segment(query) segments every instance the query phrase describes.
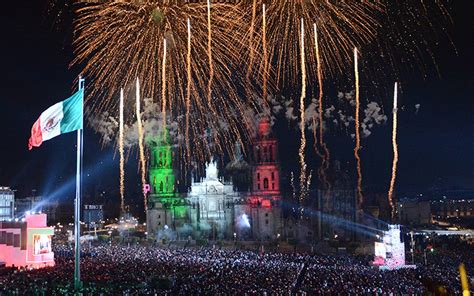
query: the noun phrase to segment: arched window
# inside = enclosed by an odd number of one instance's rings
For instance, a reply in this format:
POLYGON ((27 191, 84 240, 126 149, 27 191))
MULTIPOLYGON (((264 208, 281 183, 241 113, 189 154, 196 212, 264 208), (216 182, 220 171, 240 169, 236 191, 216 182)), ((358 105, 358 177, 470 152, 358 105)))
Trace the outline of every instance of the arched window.
POLYGON ((269 183, 268 178, 265 178, 264 181, 264 189, 268 189, 269 185, 269 183))
POLYGON ((160 151, 159 153, 158 166, 159 167, 163 167, 163 153, 160 151))
POLYGON ((161 180, 160 185, 160 192, 163 192, 163 183, 161 180))

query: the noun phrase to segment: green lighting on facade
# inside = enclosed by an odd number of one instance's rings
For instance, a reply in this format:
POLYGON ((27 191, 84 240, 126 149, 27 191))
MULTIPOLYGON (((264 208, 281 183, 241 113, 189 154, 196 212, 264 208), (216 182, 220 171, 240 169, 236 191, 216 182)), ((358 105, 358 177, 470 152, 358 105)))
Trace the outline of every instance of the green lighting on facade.
POLYGON ((156 142, 156 144, 151 147, 151 160, 149 174, 149 182, 151 186, 151 193, 149 200, 150 203, 160 202, 164 204, 173 203, 173 198, 175 198, 175 177, 173 167, 172 165, 173 153, 168 131, 166 131, 163 136, 159 136, 156 142))

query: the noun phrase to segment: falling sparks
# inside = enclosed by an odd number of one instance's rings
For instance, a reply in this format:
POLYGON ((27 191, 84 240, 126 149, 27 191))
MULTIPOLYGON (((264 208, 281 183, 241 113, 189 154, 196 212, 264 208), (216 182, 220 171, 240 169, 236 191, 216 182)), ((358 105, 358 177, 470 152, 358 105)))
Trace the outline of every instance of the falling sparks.
POLYGON ((263 61, 264 65, 263 72, 263 98, 265 104, 267 102, 268 82, 268 75, 269 67, 267 43, 267 31, 266 10, 266 6, 264 3, 262 6, 263 17, 262 15, 262 34, 263 56, 263 61))
POLYGON ((252 9, 252 13, 250 29, 249 36, 249 58, 248 69, 246 74, 247 76, 247 80, 251 79, 250 78, 250 74, 253 66, 253 63, 255 55, 255 48, 253 42, 255 31, 255 24, 257 9, 257 0, 253 0, 252 9))
MULTIPOLYGON (((402 68, 416 68, 426 71, 426 61, 436 65, 432 47, 440 42, 440 36, 450 37, 446 26, 452 23, 445 1, 422 1, 388 0, 360 1, 280 0, 267 1, 263 0, 239 0, 239 5, 246 15, 247 33, 262 30, 253 26, 253 4, 266 3, 267 27, 268 55, 273 67, 271 74, 275 74, 275 79, 271 81, 279 88, 290 87, 299 81, 299 61, 295 58, 298 54, 298 30, 300 18, 304 18, 306 23, 316 22, 320 35, 321 62, 325 71, 325 78, 337 79, 344 74, 352 63, 352 49, 356 47, 369 49, 366 55, 372 58, 366 62, 371 65, 368 74, 375 72, 384 77, 394 75, 398 76, 402 68), (411 61, 411 65, 406 65, 405 61, 411 61)), ((317 69, 316 57, 308 54, 307 61, 308 82, 316 81, 317 69)), ((308 48, 313 46, 308 35, 306 44, 308 48)), ((262 16, 259 10, 256 17, 259 20, 262 16)), ((259 34, 256 38, 264 38, 263 34, 259 34)), ((245 56, 245 62, 251 59, 245 56)))
MULTIPOLYGON (((364 2, 358 1, 332 1, 310 0, 296 0, 292 1, 282 0, 267 1, 259 0, 260 3, 266 2, 265 10, 258 13, 257 19, 266 18, 266 28, 257 28, 262 33, 256 38, 266 39, 268 60, 272 62, 274 67, 270 73, 276 76, 271 82, 281 89, 296 84, 299 79, 299 60, 295 58, 299 53, 299 35, 294 33, 299 30, 301 17, 307 23, 317 22, 317 26, 324 37, 320 44, 322 48, 321 61, 332 75, 344 73, 351 59, 351 49, 357 45, 369 43, 376 38, 378 22, 377 16, 383 9, 383 5, 377 1, 364 2)), ((307 66, 308 81, 316 80, 316 60, 314 55, 308 55, 307 66)), ((254 0, 241 1, 247 14, 249 27, 253 24, 250 21, 254 0)), ((308 49, 313 47, 311 35, 307 35, 305 45, 308 49)), ((266 67, 262 64, 260 70, 266 67)), ((247 32, 252 29, 248 27, 247 32)))
POLYGON ((207 14, 208 36, 208 51, 209 71, 208 92, 208 102, 211 108, 212 108, 211 102, 212 100, 212 85, 214 77, 214 69, 212 53, 212 39, 211 8, 211 1, 207 0, 207 14))
POLYGON ((124 164, 125 160, 124 157, 124 96, 123 89, 121 89, 120 94, 120 107, 119 113, 120 111, 119 120, 119 143, 120 165, 120 183, 121 211, 121 215, 125 214, 125 175, 124 164))
MULTIPOLYGON (((79 4, 74 12, 74 49, 75 57, 73 64, 83 66, 82 74, 91 78, 95 82, 91 85, 89 98, 95 99, 87 103, 94 112, 103 112, 114 108, 118 101, 113 100, 114 94, 118 93, 121 87, 132 84, 137 76, 141 78, 141 97, 150 98, 165 109, 167 123, 175 122, 178 126, 177 132, 171 136, 178 139, 188 138, 190 142, 185 155, 190 155, 198 161, 204 161, 209 155, 226 150, 230 151, 235 141, 244 142, 252 137, 250 130, 241 126, 244 113, 254 102, 242 100, 241 92, 256 93, 260 88, 260 76, 251 84, 246 84, 244 69, 240 69, 241 49, 248 46, 247 31, 243 26, 245 17, 237 4, 206 1, 160 1, 156 0, 144 1, 125 0, 121 1, 83 0, 74 0, 79 4), (188 31, 188 18, 192 25, 191 58, 186 57, 189 48, 188 31), (166 68, 162 67, 162 55, 167 51, 166 68), (185 114, 191 124, 186 128, 185 114), (190 96, 188 96, 188 80, 190 80, 190 96), (168 44, 164 50, 164 39, 168 44), (209 131, 206 137, 203 131, 209 131)), ((260 60, 258 51, 255 56, 255 60, 260 60)), ((186 145, 184 140, 180 144, 186 145)))
MULTIPOLYGON (((264 98, 269 97, 273 88, 281 90, 296 84, 299 79, 299 34, 295 34, 302 18, 307 23, 315 22, 319 33, 319 56, 307 55, 306 66, 308 87, 313 88, 309 84, 315 82, 318 74, 318 67, 324 69, 324 79, 345 73, 351 62, 351 50, 355 47, 373 48, 366 54, 389 59, 388 64, 394 68, 408 54, 415 56, 421 55, 420 48, 432 52, 423 38, 414 39, 424 31, 409 28, 430 27, 435 15, 429 14, 434 8, 446 17, 450 18, 440 1, 436 1, 432 4, 421 1, 386 0, 366 1, 277 0, 273 1, 253 0, 231 1, 160 1, 156 0, 142 1, 131 0, 115 1, 89 0, 73 0, 77 5, 74 11, 74 64, 84 66, 82 73, 94 80, 89 97, 95 100, 88 105, 95 110, 103 111, 112 109, 116 103, 113 97, 123 85, 130 85, 135 77, 142 77, 142 97, 167 101, 159 103, 165 106, 166 118, 180 125, 177 136, 192 139, 190 145, 186 144, 187 156, 191 148, 199 160, 217 151, 230 150, 236 141, 243 142, 250 137, 249 124, 242 118, 249 105, 253 107, 258 105, 256 96, 251 96, 245 101, 240 97, 243 89, 247 94, 260 93, 260 87, 264 88, 264 98), (188 18, 193 24, 191 67, 191 101, 188 100, 188 63, 186 54, 189 47, 186 39, 188 18), (163 73, 159 63, 165 38, 168 42, 166 86, 161 85, 163 73), (256 83, 248 83, 251 71, 258 70, 264 73, 264 82, 260 74, 251 76, 256 83), (168 90, 166 95, 160 95, 160 88, 168 90), (249 63, 247 71, 247 65, 241 69, 242 62, 249 63), (209 130, 208 136, 203 136, 203 130, 209 130), (409 38, 403 39, 405 32, 409 32, 409 38), (186 112, 187 120, 180 120, 186 112)), ((304 43, 308 52, 313 46, 312 36, 308 34, 304 43)), ((324 151, 325 169, 329 164, 329 151, 324 151)))
POLYGON ((187 75, 186 98, 186 105, 185 130, 186 152, 186 160, 189 162, 191 158, 190 151, 190 135, 189 131, 190 127, 189 126, 190 118, 191 96, 191 78, 192 80, 191 73, 191 25, 189 17, 187 20, 187 33, 188 38, 187 43, 187 54, 186 59, 187 75))
POLYGON ((355 114, 355 140, 356 142, 354 151, 354 155, 356 159, 357 165, 357 187, 358 207, 359 211, 362 207, 363 200, 362 187, 362 178, 361 163, 361 159, 359 153, 361 148, 360 143, 360 83, 359 79, 358 58, 358 52, 357 48, 354 48, 354 61, 355 83, 355 100, 356 104, 355 109, 356 107, 355 114))
POLYGON ((329 161, 330 155, 329 150, 326 145, 324 141, 324 128, 323 105, 323 98, 324 94, 323 87, 323 75, 321 58, 319 48, 319 41, 318 34, 317 25, 315 22, 313 26, 314 30, 314 35, 315 49, 317 68, 317 74, 319 90, 318 97, 318 103, 319 125, 319 142, 324 152, 323 159, 319 173, 320 178, 325 185, 326 189, 330 189, 331 186, 327 178, 326 172, 329 167, 329 161))
POLYGON ((300 197, 301 207, 303 207, 303 202, 306 196, 305 184, 306 180, 306 174, 305 151, 306 144, 305 123, 305 109, 306 87, 306 68, 305 57, 304 34, 304 21, 305 20, 301 19, 301 38, 300 42, 301 48, 300 57, 301 55, 301 70, 302 86, 300 100, 300 118, 301 142, 299 151, 300 165, 300 189, 301 187, 300 197))
POLYGON ((146 162, 144 142, 144 134, 141 116, 140 95, 140 85, 138 77, 136 83, 136 113, 138 129, 138 135, 139 153, 140 163, 141 179, 144 198, 144 208, 146 213, 148 208, 147 205, 147 198, 146 191, 144 190, 146 182, 146 162))
POLYGON ((162 88, 162 94, 161 92, 162 98, 162 105, 163 127, 163 131, 167 130, 166 129, 166 120, 167 114, 166 116, 167 101, 166 90, 167 92, 166 86, 167 82, 166 77, 166 68, 167 48, 167 41, 165 38, 163 41, 163 50, 162 71, 162 84, 161 82, 162 88))
POLYGON ((397 137, 398 103, 398 83, 395 83, 394 91, 393 108, 393 117, 392 138, 393 154, 392 173, 388 195, 388 199, 391 209, 392 219, 395 219, 396 210, 393 199, 394 190, 397 172, 397 166, 399 155, 398 150, 397 137))

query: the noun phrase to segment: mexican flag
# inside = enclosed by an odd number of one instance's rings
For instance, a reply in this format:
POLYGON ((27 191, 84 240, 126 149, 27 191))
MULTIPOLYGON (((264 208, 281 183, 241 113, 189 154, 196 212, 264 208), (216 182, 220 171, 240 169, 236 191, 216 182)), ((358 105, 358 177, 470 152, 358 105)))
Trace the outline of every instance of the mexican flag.
POLYGON ((39 147, 43 142, 59 135, 81 129, 83 128, 83 104, 84 90, 82 89, 77 92, 69 98, 61 102, 55 104, 43 112, 34 124, 31 130, 31 135, 28 146, 30 151, 34 147, 39 147))

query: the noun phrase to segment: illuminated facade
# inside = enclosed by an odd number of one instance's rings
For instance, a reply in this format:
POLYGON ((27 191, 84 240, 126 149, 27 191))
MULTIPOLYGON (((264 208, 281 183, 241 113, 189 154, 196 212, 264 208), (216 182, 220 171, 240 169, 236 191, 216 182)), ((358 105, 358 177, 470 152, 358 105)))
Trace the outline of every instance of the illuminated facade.
POLYGON ((14 195, 14 191, 9 188, 10 187, 0 187, 0 221, 5 221, 12 220, 14 217, 14 206, 15 200, 14 195))
POLYGON ((192 182, 191 189, 186 199, 191 203, 190 212, 191 224, 196 234, 201 237, 207 237, 211 239, 229 239, 233 236, 235 216, 234 206, 240 198, 239 193, 234 191, 234 187, 232 182, 226 182, 218 177, 217 163, 212 161, 206 165, 206 176, 198 182, 192 182))
POLYGON ((173 160, 173 152, 168 131, 165 131, 163 135, 159 137, 151 148, 151 154, 149 174, 149 180, 151 188, 151 192, 148 199, 147 226, 148 233, 153 236, 157 234, 160 230, 167 229, 176 230, 186 219, 186 210, 185 201, 176 194, 175 189, 175 177, 172 160, 173 160))
POLYGON ((213 161, 206 164, 206 175, 199 180, 193 180, 188 194, 176 194, 175 189, 175 177, 172 163, 173 153, 168 134, 156 141, 156 145, 151 148, 151 158, 149 174, 149 179, 151 190, 148 200, 147 225, 148 237, 174 239, 200 238, 213 240, 224 239, 271 240, 278 238, 283 235, 281 210, 280 203, 281 198, 279 169, 277 159, 277 142, 271 133, 270 122, 265 119, 260 121, 253 151, 252 190, 248 192, 237 192, 232 181, 227 182, 220 178, 218 173, 217 162, 213 161))
POLYGON ((281 199, 280 184, 280 173, 277 158, 278 151, 276 138, 272 134, 270 121, 266 118, 262 118, 259 123, 257 137, 255 140, 253 152, 254 164, 252 175, 252 191, 249 199, 248 206, 251 216, 252 235, 253 239, 270 240, 279 237, 282 233, 282 216, 280 204, 281 199))
POLYGON ((46 221, 47 219, 46 214, 40 214, 30 215, 28 213, 22 221, 0 222, 0 262, 4 262, 7 267, 18 267, 41 268, 55 265, 54 258, 54 254, 52 251, 52 237, 54 233, 53 227, 46 227, 46 221))
POLYGON ((380 242, 375 242, 375 251, 373 264, 381 269, 389 269, 391 270, 405 267, 405 245, 403 241, 402 243, 401 236, 400 225, 388 225, 388 231, 384 231, 380 242))

